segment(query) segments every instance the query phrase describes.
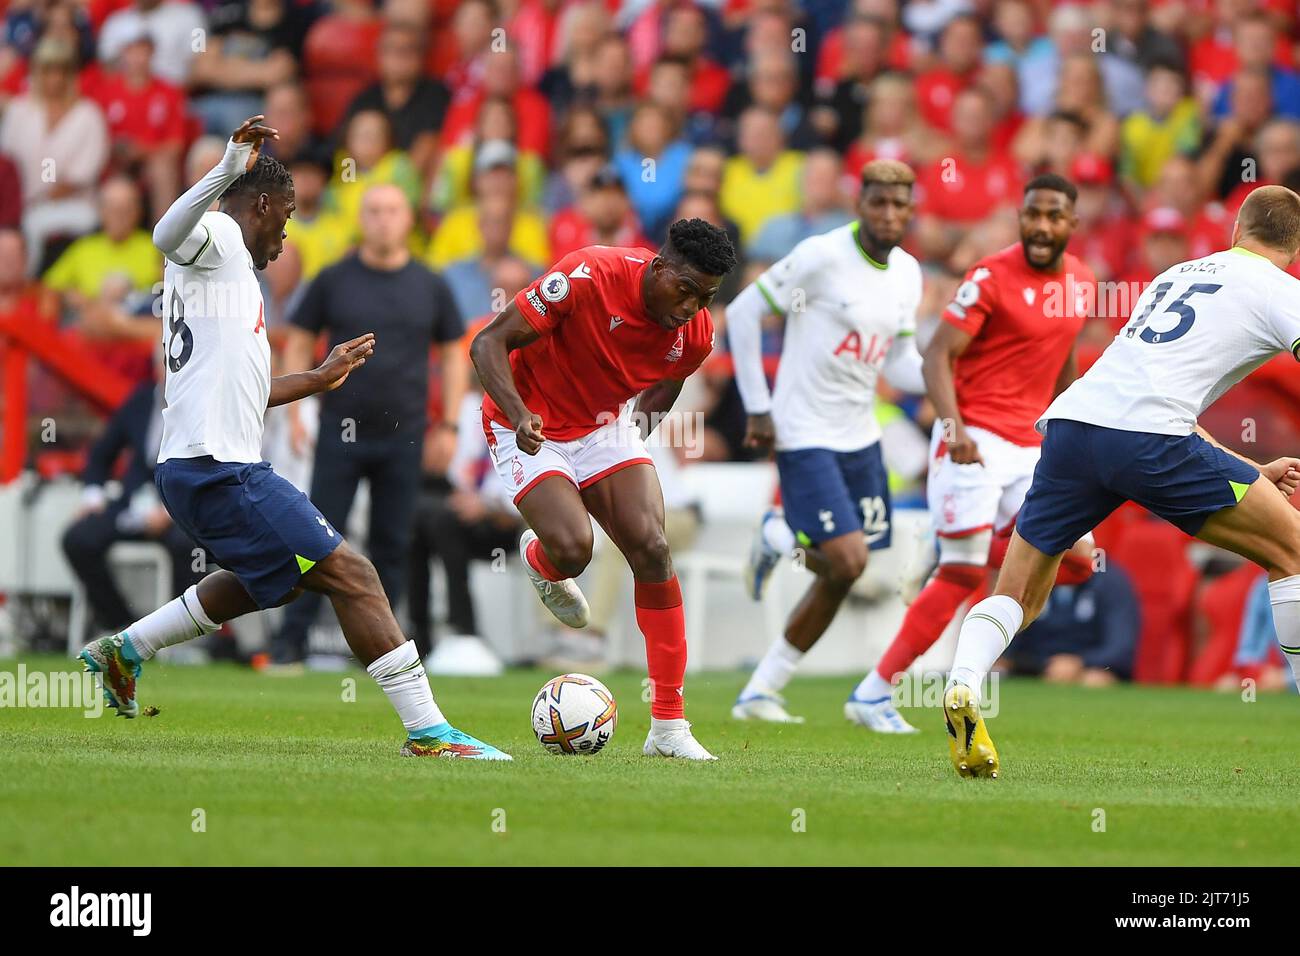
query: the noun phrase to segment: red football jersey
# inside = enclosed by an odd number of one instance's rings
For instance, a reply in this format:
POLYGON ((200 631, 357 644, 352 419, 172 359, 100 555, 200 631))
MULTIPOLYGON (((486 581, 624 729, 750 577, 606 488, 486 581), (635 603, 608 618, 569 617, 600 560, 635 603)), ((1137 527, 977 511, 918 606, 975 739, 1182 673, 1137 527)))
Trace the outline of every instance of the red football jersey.
POLYGON ((1042 438, 1033 425, 1052 400, 1056 381, 1095 302, 1095 276, 1083 261, 1067 251, 1060 272, 1044 272, 1028 266, 1019 242, 974 264, 942 318, 973 337, 965 352, 955 361, 954 374, 958 408, 966 424, 984 428, 1020 446, 1040 445, 1042 438))
MULTIPOLYGON (((668 330, 647 317, 642 302, 641 279, 656 253, 641 247, 590 246, 571 253, 516 296, 515 302, 523 316, 542 336, 539 340, 510 354, 514 383, 526 407, 542 417, 544 437, 564 442, 582 437, 608 421, 626 401, 664 379, 684 379, 697 369, 713 348, 714 329, 710 312, 704 308, 680 329, 668 330)), ((516 427, 490 397, 485 397, 483 409, 489 419, 510 428, 516 427)))

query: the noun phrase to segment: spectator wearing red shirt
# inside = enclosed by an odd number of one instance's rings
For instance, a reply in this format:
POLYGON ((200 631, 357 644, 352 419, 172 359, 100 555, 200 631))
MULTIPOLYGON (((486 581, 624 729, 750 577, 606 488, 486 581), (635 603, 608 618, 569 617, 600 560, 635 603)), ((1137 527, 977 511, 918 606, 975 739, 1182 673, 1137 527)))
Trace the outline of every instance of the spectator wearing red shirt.
POLYGON ((878 24, 883 32, 882 40, 884 63, 890 70, 904 72, 910 69, 912 54, 912 44, 909 36, 898 28, 898 0, 855 0, 844 22, 826 33, 818 50, 815 78, 819 94, 830 89, 857 69, 855 64, 864 53, 859 41, 851 36, 856 24, 870 22, 878 24))
MULTIPOLYGON (((816 92, 820 105, 814 116, 815 125, 828 143, 841 152, 847 149, 862 132, 863 112, 869 102, 872 83, 887 66, 889 27, 883 20, 856 16, 849 20, 834 34, 842 40, 843 56, 832 75, 824 76, 821 72, 821 60, 816 83, 816 92)), ((829 36, 822 46, 823 52, 830 41, 829 36)))
POLYGON ((484 100, 490 97, 499 97, 510 101, 518 124, 517 145, 520 150, 533 152, 544 157, 549 154, 550 126, 551 114, 549 104, 543 95, 521 83, 517 54, 508 47, 487 56, 480 86, 474 93, 459 98, 448 112, 442 134, 443 145, 447 147, 462 145, 472 140, 476 117, 484 100))
MULTIPOLYGON (((709 26, 704 12, 694 5, 678 4, 665 15, 662 55, 685 61, 690 66, 691 110, 716 114, 721 110, 732 80, 727 70, 707 56, 705 52, 709 37, 709 26)), ((648 67, 641 78, 648 78, 648 67)), ((644 83, 638 83, 638 89, 644 89, 644 83)))
MULTIPOLYGON (((1279 37, 1270 16, 1260 10, 1234 24, 1233 36, 1236 65, 1238 69, 1260 69, 1268 72, 1271 79, 1274 106, 1277 114, 1294 119, 1300 118, 1300 78, 1295 71, 1293 57, 1284 37, 1279 37), (1282 41, 1279 58, 1278 39, 1282 41)), ((1232 82, 1228 80, 1220 88, 1214 104, 1215 116, 1224 116, 1230 112, 1232 82)))
POLYGON ((153 39, 142 27, 121 49, 113 70, 105 74, 94 95, 103 112, 111 140, 112 163, 118 170, 142 177, 147 186, 150 207, 156 215, 167 208, 179 194, 181 157, 186 133, 185 96, 178 88, 152 74, 153 39))
POLYGON ((552 218, 549 233, 552 256, 558 260, 579 249, 593 245, 624 247, 648 247, 653 244, 642 235, 639 223, 628 199, 622 179, 612 167, 606 166, 598 171, 575 205, 561 211, 552 218))
POLYGON ((1136 235, 1135 226, 1122 200, 1113 189, 1114 173, 1110 161, 1092 154, 1081 154, 1070 166, 1067 176, 1079 188, 1075 209, 1079 221, 1067 249, 1085 261, 1100 281, 1112 280, 1128 271, 1136 235))
POLYGON ((1025 122, 1025 115, 1019 110, 1020 92, 1018 75, 1015 67, 1009 63, 986 63, 981 69, 976 83, 989 93, 995 105, 996 123, 993 138, 994 148, 999 151, 1008 151, 1025 122))
MULTIPOLYGON (((494 5, 490 0, 462 0, 457 7, 448 32, 453 40, 454 56, 450 64, 438 63, 443 80, 452 95, 454 104, 463 98, 470 98, 480 92, 485 66, 492 43, 496 20, 494 5)), ((435 46, 434 53, 441 52, 435 46)))
MULTIPOLYGON (((1271 31, 1271 18, 1257 8, 1256 0, 1224 0, 1216 3, 1217 11, 1216 21, 1212 30, 1192 43, 1190 49, 1190 66, 1194 85, 1202 96, 1210 97, 1246 64, 1241 60, 1242 48, 1239 35, 1240 27, 1259 17, 1270 30, 1269 42, 1272 46, 1271 61, 1277 66, 1287 68, 1292 64, 1292 55, 1286 35, 1271 31)), ((1254 38, 1249 36, 1246 40, 1247 47, 1254 46, 1254 38)))
MULTIPOLYGON (((1170 207, 1158 207, 1148 211, 1141 220, 1139 231, 1138 257, 1134 268, 1120 278, 1119 287, 1123 294, 1116 297, 1108 316, 1113 331, 1118 332, 1130 319, 1132 310, 1140 294, 1156 276, 1177 264, 1190 259, 1190 234, 1188 222, 1177 209, 1170 207)), ((1105 302, 1099 304, 1099 314, 1105 302)))
POLYGON ((1189 258, 1200 258, 1228 247, 1233 220, 1219 201, 1206 201, 1197 174, 1195 161, 1189 157, 1177 154, 1167 160, 1146 198, 1147 208, 1170 207, 1177 209, 1188 223, 1189 237, 1189 258))
POLYGON ((560 4, 554 0, 522 0, 506 22, 505 29, 511 46, 519 52, 519 69, 524 83, 530 87, 535 87, 550 64, 557 23, 556 9, 560 4))
POLYGON ((871 84, 868 103, 864 111, 861 133, 845 152, 844 171, 847 178, 857 180, 864 165, 876 158, 895 159, 917 167, 927 164, 945 153, 947 139, 922 122, 916 109, 915 93, 910 80, 898 74, 884 74, 871 84))
POLYGON ((920 74, 915 81, 920 114, 931 127, 946 132, 951 130, 951 113, 958 93, 973 83, 980 64, 983 50, 983 35, 979 21, 973 16, 963 15, 952 18, 944 28, 939 41, 939 65, 920 74))
POLYGON ((923 254, 936 258, 946 258, 964 231, 985 218, 1001 205, 1017 203, 1021 190, 1021 173, 1009 155, 997 153, 993 147, 994 105, 988 93, 979 87, 972 87, 959 92, 952 112, 952 128, 955 140, 953 154, 921 168, 916 187, 920 215, 916 235, 923 254))

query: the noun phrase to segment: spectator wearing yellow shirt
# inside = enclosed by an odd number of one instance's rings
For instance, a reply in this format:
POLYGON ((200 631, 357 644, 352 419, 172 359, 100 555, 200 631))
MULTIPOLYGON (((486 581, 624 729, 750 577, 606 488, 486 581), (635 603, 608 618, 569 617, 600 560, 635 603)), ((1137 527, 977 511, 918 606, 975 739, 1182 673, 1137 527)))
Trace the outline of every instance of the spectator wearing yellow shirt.
MULTIPOLYGON (((509 100, 503 97, 490 97, 484 101, 476 118, 473 142, 456 145, 446 151, 434 184, 432 205, 438 212, 445 212, 473 202, 473 172, 474 160, 480 144, 495 140, 505 141, 513 144, 517 142, 517 126, 514 108, 509 100)), ((516 174, 519 185, 519 203, 532 209, 540 204, 546 173, 542 159, 534 152, 516 148, 516 174)))
POLYGON ((798 212, 801 204, 801 181, 804 156, 799 151, 787 150, 779 119, 774 113, 760 107, 752 107, 741 114, 738 129, 739 154, 725 164, 720 199, 722 212, 739 226, 742 242, 748 245, 772 217, 798 212))
POLYGON ((1196 151, 1201 141, 1201 126, 1198 106, 1194 98, 1188 96, 1186 79, 1180 69, 1173 64, 1156 62, 1149 70, 1145 85, 1146 109, 1130 114, 1121 126, 1121 171, 1126 178, 1144 189, 1154 184, 1168 159, 1176 153, 1190 154, 1196 151))
POLYGON ((323 209, 323 200, 330 173, 329 160, 309 152, 299 156, 290 164, 295 190, 295 210, 293 216, 286 225, 286 244, 293 246, 299 254, 303 280, 311 280, 323 268, 341 259, 352 246, 353 229, 339 216, 323 209))
POLYGON ((514 212, 509 241, 509 253, 528 262, 545 263, 551 260, 545 224, 537 213, 518 207, 517 151, 511 143, 501 140, 491 140, 480 145, 475 157, 473 187, 476 203, 455 208, 444 217, 433 236, 426 259, 433 268, 441 270, 451 263, 481 255, 483 248, 483 239, 479 221, 481 204, 506 198, 514 212))
POLYGON ((417 170, 404 151, 393 148, 390 123, 385 114, 376 110, 363 110, 353 115, 348 122, 341 152, 337 157, 334 178, 325 194, 325 210, 339 218, 348 228, 350 240, 359 237, 359 215, 363 196, 373 185, 397 185, 406 196, 413 209, 420 208, 421 185, 417 170))
POLYGON ((140 194, 134 182, 125 177, 113 177, 100 188, 98 208, 101 230, 74 241, 45 273, 44 282, 47 287, 62 293, 66 304, 78 310, 101 295, 107 280, 113 277, 124 277, 132 290, 147 294, 162 277, 162 256, 154 246, 150 234, 140 228, 142 207, 140 194))

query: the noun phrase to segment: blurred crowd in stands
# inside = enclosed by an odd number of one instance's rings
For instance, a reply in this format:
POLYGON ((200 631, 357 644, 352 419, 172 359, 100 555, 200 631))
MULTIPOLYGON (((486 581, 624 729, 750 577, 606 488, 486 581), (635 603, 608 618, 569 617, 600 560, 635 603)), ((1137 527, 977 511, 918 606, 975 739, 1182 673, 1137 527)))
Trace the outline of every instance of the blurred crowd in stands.
MULTIPOLYGON (((428 406, 415 546, 420 557, 444 549, 448 526, 476 527, 465 553, 481 554, 518 520, 483 485, 482 448, 467 449, 474 416, 444 405, 466 393, 444 382, 465 373, 463 337, 558 257, 589 243, 656 246, 673 219, 700 216, 729 230, 743 259, 716 302, 715 321, 724 330, 727 300, 804 237, 850 221, 860 166, 877 156, 901 159, 918 169, 917 214, 908 244, 927 270, 921 325, 934 320, 973 261, 1017 240, 1016 205, 1028 176, 1058 171, 1079 185, 1079 227, 1072 247, 1108 286, 1081 342, 1082 368, 1104 347, 1144 283, 1173 263, 1224 247, 1243 196, 1258 183, 1300 184, 1300 8, 1294 0, 713 0, 204 0, 0 0, 0 353, 18 349, 12 330, 42 322, 58 332, 54 348, 76 361, 29 363, 21 392, 31 436, 48 417, 60 422, 57 442, 28 441, 27 461, 47 474, 78 467, 108 408, 85 397, 88 380, 122 382, 121 394, 152 377, 162 262, 148 231, 169 202, 219 160, 228 133, 256 112, 281 134, 268 150, 293 172, 297 205, 284 253, 262 276, 273 344, 309 353, 326 323, 309 290, 321 272, 349 259, 363 238, 363 204, 375 185, 392 186, 409 214, 400 229, 411 259, 436 273, 447 300, 431 320, 429 382, 412 385, 428 406)), ((1124 558, 1142 611, 1142 641, 1128 670, 1148 679, 1187 680, 1195 662, 1157 644, 1201 647, 1192 631, 1247 622, 1253 576, 1233 592, 1233 615, 1199 608, 1208 593, 1179 533, 1120 514, 1097 537, 1117 563, 1124 558), (1165 547, 1173 565, 1137 559, 1165 547)), ((1262 461, 1300 448, 1300 385, 1290 364, 1269 363, 1205 417, 1210 432, 1262 461)), ((681 398, 685 410, 705 416, 701 460, 744 460, 744 418, 721 335, 718 350, 681 398)), ((931 414, 924 399, 884 395, 898 494, 918 500, 931 414)), ((296 413, 268 427, 282 471, 310 455, 309 425, 296 413)), ((1239 664, 1233 649, 1203 683, 1268 663, 1239 664)), ((764 342, 774 372, 782 333, 774 325, 764 342)))

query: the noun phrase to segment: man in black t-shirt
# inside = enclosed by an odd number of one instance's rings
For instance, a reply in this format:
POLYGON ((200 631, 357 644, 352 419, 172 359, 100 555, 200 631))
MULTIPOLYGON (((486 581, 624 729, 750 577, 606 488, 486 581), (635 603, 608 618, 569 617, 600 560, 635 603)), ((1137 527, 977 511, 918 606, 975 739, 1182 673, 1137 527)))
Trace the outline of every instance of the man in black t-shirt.
POLYGON ((394 146, 407 152, 416 168, 422 171, 431 163, 437 148, 437 138, 450 100, 443 83, 424 75, 424 37, 421 31, 406 24, 394 23, 386 27, 379 40, 377 62, 379 80, 359 93, 349 106, 345 120, 339 127, 342 131, 352 116, 361 111, 378 110, 389 118, 394 146))
MULTIPOLYGON (((311 493, 312 501, 335 527, 345 529, 360 479, 366 478, 370 495, 368 550, 391 604, 399 602, 421 473, 421 456, 427 422, 430 348, 440 345, 444 409, 458 409, 465 390, 467 363, 459 343, 464 326, 446 281, 410 256, 408 242, 414 217, 403 192, 394 185, 378 185, 365 192, 360 211, 361 244, 357 252, 322 270, 304 292, 291 317, 285 356, 286 374, 312 367, 319 335, 325 333, 328 348, 368 331, 376 335, 375 353, 349 376, 349 387, 322 394, 311 493)), ((307 593, 286 610, 284 624, 271 649, 275 663, 292 663, 304 657, 307 631, 318 612, 319 600, 307 593)), ((291 430, 298 445, 302 431, 292 413, 291 430)), ((447 424, 443 441, 454 446, 453 425, 447 424)))

